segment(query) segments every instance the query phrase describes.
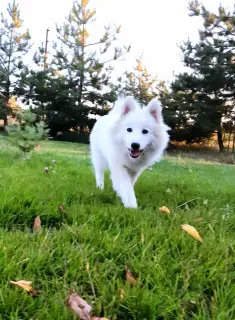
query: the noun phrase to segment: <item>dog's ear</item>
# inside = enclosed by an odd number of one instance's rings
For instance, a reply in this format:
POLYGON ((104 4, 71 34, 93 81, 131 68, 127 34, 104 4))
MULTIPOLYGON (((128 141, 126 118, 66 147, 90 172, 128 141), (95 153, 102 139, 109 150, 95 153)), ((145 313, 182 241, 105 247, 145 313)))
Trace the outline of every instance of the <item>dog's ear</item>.
POLYGON ((130 112, 135 110, 137 106, 137 104, 135 100, 132 96, 128 96, 124 99, 122 109, 122 115, 126 115, 130 112))
POLYGON ((145 108, 145 112, 146 112, 150 113, 153 118, 154 118, 156 122, 160 123, 163 122, 162 111, 162 107, 160 103, 157 99, 152 99, 149 103, 145 108))
POLYGON ((125 98, 122 97, 124 96, 120 96, 112 109, 109 113, 112 114, 117 114, 121 116, 121 117, 127 115, 129 112, 134 111, 138 108, 140 108, 139 104, 138 104, 132 96, 128 96, 125 98))

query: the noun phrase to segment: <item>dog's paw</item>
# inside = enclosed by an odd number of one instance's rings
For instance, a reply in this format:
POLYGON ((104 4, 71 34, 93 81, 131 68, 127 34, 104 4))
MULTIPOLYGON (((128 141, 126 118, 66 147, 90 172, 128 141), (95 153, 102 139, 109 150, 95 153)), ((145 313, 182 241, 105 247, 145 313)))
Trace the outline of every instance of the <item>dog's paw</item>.
POLYGON ((136 205, 126 205, 125 208, 130 209, 136 209, 139 207, 136 205))
POLYGON ((134 202, 130 203, 126 203, 124 204, 125 208, 129 208, 134 209, 138 208, 137 202, 134 202))

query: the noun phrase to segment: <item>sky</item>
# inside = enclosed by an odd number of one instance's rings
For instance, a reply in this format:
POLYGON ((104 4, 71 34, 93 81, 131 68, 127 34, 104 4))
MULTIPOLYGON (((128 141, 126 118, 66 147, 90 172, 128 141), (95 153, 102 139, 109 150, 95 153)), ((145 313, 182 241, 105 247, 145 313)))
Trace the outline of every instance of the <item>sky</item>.
MULTIPOLYGON (((121 75, 127 70, 131 70, 135 63, 135 59, 143 53, 143 63, 151 74, 156 75, 162 80, 171 81, 174 74, 184 71, 181 54, 178 45, 189 38, 193 41, 198 40, 198 30, 201 26, 201 22, 199 18, 192 18, 188 16, 188 0, 144 0, 140 1, 132 0, 90 0, 89 7, 97 11, 95 26, 93 33, 93 38, 99 39, 105 29, 102 28, 110 23, 123 26, 119 39, 119 44, 132 44, 131 52, 126 56, 125 60, 117 63, 115 71, 117 75, 121 75)), ((65 18, 68 14, 72 6, 73 0, 18 0, 21 12, 21 16, 24 21, 24 26, 30 30, 35 49, 45 41, 46 29, 50 28, 49 37, 49 49, 50 51, 51 40, 56 37, 55 24, 62 24, 65 18)), ((221 3, 226 8, 232 9, 232 0, 203 0, 203 4, 210 10, 216 11, 221 3)), ((0 12, 4 12, 10 0, 0 0, 0 12)))

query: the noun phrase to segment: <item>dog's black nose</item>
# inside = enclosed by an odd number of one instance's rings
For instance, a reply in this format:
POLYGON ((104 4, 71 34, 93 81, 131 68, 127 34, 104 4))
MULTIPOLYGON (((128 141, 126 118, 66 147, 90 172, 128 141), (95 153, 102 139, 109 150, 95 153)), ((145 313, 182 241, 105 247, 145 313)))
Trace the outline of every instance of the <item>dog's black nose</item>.
POLYGON ((135 142, 131 144, 131 148, 134 150, 138 150, 140 148, 140 144, 135 142))

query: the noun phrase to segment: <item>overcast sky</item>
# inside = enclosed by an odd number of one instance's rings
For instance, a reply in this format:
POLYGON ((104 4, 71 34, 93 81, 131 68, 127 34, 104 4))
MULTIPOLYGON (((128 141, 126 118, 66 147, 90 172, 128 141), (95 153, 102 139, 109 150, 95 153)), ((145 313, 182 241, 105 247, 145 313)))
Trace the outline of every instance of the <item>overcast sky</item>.
MULTIPOLYGON (((188 0, 99 0, 90 0, 90 8, 97 11, 96 20, 96 27, 92 36, 99 38, 103 30, 103 26, 109 23, 122 24, 122 32, 120 36, 120 43, 128 44, 132 43, 132 48, 131 52, 124 62, 120 62, 116 71, 119 75, 126 70, 130 70, 135 63, 135 58, 144 52, 144 63, 152 74, 158 74, 160 79, 171 80, 174 72, 177 73, 183 70, 183 66, 180 56, 180 52, 176 45, 189 38, 194 41, 198 38, 198 30, 201 26, 199 18, 190 18, 188 15, 188 0)), ((34 43, 36 47, 45 41, 46 28, 50 27, 49 40, 55 39, 55 23, 61 23, 72 7, 73 0, 18 0, 25 27, 29 28, 34 43)), ((232 6, 234 2, 231 0, 204 0, 203 3, 208 9, 216 11, 220 3, 227 8, 233 9, 232 6)), ((9 0, 0 0, 0 11, 4 12, 8 4, 9 0)))

